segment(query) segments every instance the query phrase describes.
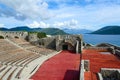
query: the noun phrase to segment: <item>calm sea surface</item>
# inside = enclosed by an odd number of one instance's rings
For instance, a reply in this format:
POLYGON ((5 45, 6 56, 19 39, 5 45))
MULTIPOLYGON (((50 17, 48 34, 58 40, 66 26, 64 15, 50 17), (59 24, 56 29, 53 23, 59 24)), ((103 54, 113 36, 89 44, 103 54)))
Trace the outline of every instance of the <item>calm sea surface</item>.
POLYGON ((89 43, 95 45, 101 43, 110 43, 115 45, 120 46, 120 35, 101 35, 87 34, 83 34, 83 40, 87 43, 89 43))

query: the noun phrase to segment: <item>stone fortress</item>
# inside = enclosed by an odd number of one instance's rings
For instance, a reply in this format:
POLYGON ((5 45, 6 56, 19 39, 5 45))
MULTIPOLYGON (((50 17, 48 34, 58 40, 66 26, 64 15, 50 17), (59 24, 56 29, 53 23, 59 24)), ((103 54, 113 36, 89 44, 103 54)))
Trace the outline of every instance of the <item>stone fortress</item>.
POLYGON ((53 49, 58 51, 63 50, 69 50, 77 52, 75 53, 80 53, 82 49, 82 36, 80 35, 59 35, 51 37, 41 38, 43 39, 38 39, 36 34, 28 34, 28 32, 16 31, 3 31, 5 32, 1 31, 0 34, 1 35, 5 38, 14 38, 18 37, 16 38, 28 39, 28 41, 37 46, 40 46, 46 48, 53 49))
MULTIPOLYGON (((72 51, 78 54, 80 53, 82 57, 81 58, 79 80, 115 80, 120 80, 120 57, 120 48, 116 46, 108 44, 100 44, 96 46, 87 46, 86 42, 85 44, 82 38, 82 35, 60 35, 49 37, 44 38, 40 39, 37 38, 36 34, 28 34, 28 32, 16 31, 0 31, 0 35, 4 37, 4 39, 1 39, 0 42, 0 80, 26 80, 28 79, 35 73, 42 63, 55 55, 56 55, 60 52, 58 51, 67 50, 72 51), (88 59, 90 58, 90 55, 95 61, 97 58, 102 61, 99 57, 102 55, 100 54, 99 56, 98 52, 101 53, 103 52, 104 53, 108 52, 112 54, 112 57, 110 56, 112 59, 112 60, 106 58, 106 61, 108 64, 109 62, 109 67, 114 67, 112 68, 101 68, 99 63, 100 71, 96 73, 98 75, 98 79, 95 79, 94 77, 91 79, 90 79, 92 76, 96 75, 91 72, 93 71, 95 74, 95 71, 90 67, 95 67, 91 65, 95 65, 98 66, 95 64, 93 64, 92 59, 88 59), (110 61, 114 61, 115 62, 113 66, 112 66, 110 61), (98 56, 94 58, 94 55, 96 55, 98 56), (86 76, 86 74, 90 76, 91 76, 91 77, 86 76), (113 55, 117 56, 113 58, 113 55), (92 53, 98 53, 96 54, 92 55, 94 54, 92 53), (85 78, 88 77, 89 79, 85 78), (118 60, 118 64, 117 62, 118 60)), ((100 61, 97 62, 99 62, 103 65, 100 61)), ((104 61, 102 62, 105 62, 105 59, 104 61)))

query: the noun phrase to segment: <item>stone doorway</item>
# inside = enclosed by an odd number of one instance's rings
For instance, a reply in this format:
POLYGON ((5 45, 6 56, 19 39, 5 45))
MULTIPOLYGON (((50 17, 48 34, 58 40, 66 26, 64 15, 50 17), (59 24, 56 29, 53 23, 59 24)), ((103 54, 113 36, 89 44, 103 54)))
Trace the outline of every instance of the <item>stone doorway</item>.
POLYGON ((68 45, 65 44, 62 46, 62 50, 68 50, 68 45))

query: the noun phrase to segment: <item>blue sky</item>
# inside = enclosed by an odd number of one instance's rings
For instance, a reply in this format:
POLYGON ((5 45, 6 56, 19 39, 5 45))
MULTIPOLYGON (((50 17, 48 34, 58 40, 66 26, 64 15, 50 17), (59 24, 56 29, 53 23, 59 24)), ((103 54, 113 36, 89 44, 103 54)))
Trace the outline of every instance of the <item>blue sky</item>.
POLYGON ((13 0, 0 0, 0 27, 4 27, 9 28, 19 26, 28 26, 32 28, 36 28, 40 27, 44 28, 49 27, 63 28, 78 29, 83 29, 96 30, 102 27, 109 25, 120 25, 120 0, 13 0))

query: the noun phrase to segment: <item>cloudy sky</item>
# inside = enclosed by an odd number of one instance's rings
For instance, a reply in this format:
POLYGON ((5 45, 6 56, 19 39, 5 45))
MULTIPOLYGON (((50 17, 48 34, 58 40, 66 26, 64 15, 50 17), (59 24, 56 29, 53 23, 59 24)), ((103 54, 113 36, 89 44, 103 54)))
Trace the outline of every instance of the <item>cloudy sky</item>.
POLYGON ((9 28, 19 26, 28 26, 32 28, 36 28, 40 27, 44 28, 48 27, 65 28, 78 29, 83 29, 96 30, 102 27, 109 25, 120 25, 120 0, 0 0, 0 27, 4 27, 9 28))

